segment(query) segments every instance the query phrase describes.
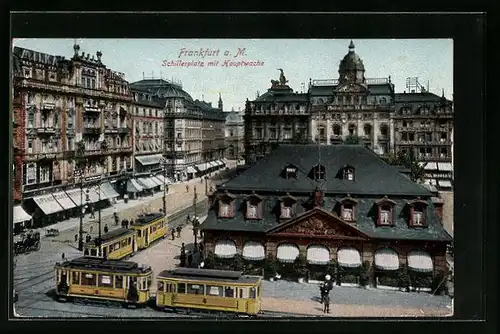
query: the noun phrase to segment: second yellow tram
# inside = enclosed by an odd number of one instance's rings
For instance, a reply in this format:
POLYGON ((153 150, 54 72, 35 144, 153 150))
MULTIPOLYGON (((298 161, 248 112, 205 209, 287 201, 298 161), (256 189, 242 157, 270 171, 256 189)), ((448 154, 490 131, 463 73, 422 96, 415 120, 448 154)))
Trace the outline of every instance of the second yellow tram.
POLYGON ((137 245, 135 231, 124 228, 120 228, 102 235, 100 245, 93 240, 84 245, 84 256, 114 260, 119 260, 132 255, 133 253, 137 251, 137 245))
POLYGON ((167 226, 166 219, 163 213, 147 213, 149 214, 142 215, 137 218, 130 227, 130 229, 135 231, 136 233, 137 246, 139 250, 147 248, 154 242, 162 238, 166 237, 167 233, 167 226))

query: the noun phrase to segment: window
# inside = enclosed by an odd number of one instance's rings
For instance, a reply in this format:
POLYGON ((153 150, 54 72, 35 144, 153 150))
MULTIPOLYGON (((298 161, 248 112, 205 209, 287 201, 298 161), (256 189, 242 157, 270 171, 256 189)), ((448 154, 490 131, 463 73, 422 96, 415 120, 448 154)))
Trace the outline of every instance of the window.
POLYGON ((203 295, 204 293, 204 285, 194 284, 187 284, 187 293, 190 294, 203 295))
POLYGON ((239 298, 244 298, 244 299, 248 298, 248 288, 239 288, 239 298))
POLYGON ((413 214, 413 225, 416 226, 422 226, 423 224, 423 213, 422 211, 418 209, 414 209, 413 214))
POLYGON ((226 286, 224 290, 224 297, 227 297, 234 298, 235 296, 234 288, 229 286, 226 286))
POLYGON ((347 203, 343 205, 342 210, 342 218, 345 220, 349 221, 353 221, 354 219, 354 205, 351 203, 347 203))
POLYGON ((222 217, 230 217, 230 204, 228 203, 221 203, 220 206, 219 216, 222 217))
POLYGON ((441 142, 445 142, 447 139, 447 134, 446 132, 442 132, 440 135, 440 140, 441 142))
POLYGON ((124 276, 119 275, 115 276, 115 288, 123 288, 123 277, 124 276))
POLYGON ((257 219, 258 217, 258 208, 256 203, 254 203, 248 202, 247 209, 247 218, 250 219, 257 219))
POLYGON ((177 286, 177 292, 180 293, 186 293, 186 283, 178 283, 177 286))
POLYGON ((446 148, 440 148, 440 158, 446 158, 448 155, 448 149, 446 148))
POLYGON ((250 291, 249 296, 249 298, 253 299, 257 299, 257 289, 254 287, 252 287, 248 290, 250 291))
POLYGON ((382 225, 391 225, 393 222, 393 206, 388 204, 380 204, 379 207, 379 224, 382 225))
POLYGON ((105 275, 99 275, 99 282, 98 286, 103 287, 112 287, 113 285, 112 279, 111 276, 105 275))
POLYGON ((206 285, 207 295, 215 296, 219 296, 222 297, 223 295, 223 287, 221 286, 212 286, 206 285))
POLYGON ((324 181, 326 174, 325 176, 325 171, 326 171, 325 167, 321 165, 320 165, 312 168, 312 169, 309 176, 314 180, 318 180, 323 179, 324 181))
POLYGON ((340 125, 334 125, 333 128, 333 134, 336 136, 340 136, 342 132, 341 133, 341 129, 340 125))
POLYGON ((73 272, 72 275, 72 284, 79 285, 80 283, 80 273, 78 272, 73 272))
POLYGON ((282 207, 281 214, 281 218, 291 218, 292 214, 292 208, 289 206, 283 205, 282 207))
POLYGON ((355 180, 354 179, 354 169, 349 167, 344 169, 344 179, 351 181, 355 180))
POLYGON ((27 143, 27 152, 28 154, 32 154, 33 152, 33 140, 31 139, 29 139, 27 143))
POLYGON ((157 291, 160 292, 164 292, 165 284, 163 282, 159 281, 157 284, 157 291))
POLYGON ((296 178, 297 176, 297 169, 298 168, 289 166, 285 170, 285 175, 286 179, 296 178))
POLYGON ((81 285, 94 286, 96 286, 96 282, 97 278, 95 274, 87 273, 81 276, 81 285))
POLYGON ((50 180, 50 176, 49 178, 50 173, 49 166, 41 166, 40 168, 39 183, 49 182, 50 180))

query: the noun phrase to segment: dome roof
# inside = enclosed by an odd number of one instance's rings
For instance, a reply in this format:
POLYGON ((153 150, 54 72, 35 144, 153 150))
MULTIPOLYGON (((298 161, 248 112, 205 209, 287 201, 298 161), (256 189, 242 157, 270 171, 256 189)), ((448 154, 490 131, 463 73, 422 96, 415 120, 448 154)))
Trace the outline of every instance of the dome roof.
POLYGON ((340 63, 339 70, 340 74, 346 71, 360 70, 365 71, 363 63, 361 59, 354 51, 355 47, 353 41, 351 40, 349 47, 349 52, 348 52, 340 63))
POLYGON ((161 98, 179 97, 184 98, 188 100, 193 101, 192 97, 186 92, 178 85, 168 81, 161 79, 153 79, 149 80, 145 79, 131 84, 132 89, 141 91, 145 91, 154 95, 161 98))

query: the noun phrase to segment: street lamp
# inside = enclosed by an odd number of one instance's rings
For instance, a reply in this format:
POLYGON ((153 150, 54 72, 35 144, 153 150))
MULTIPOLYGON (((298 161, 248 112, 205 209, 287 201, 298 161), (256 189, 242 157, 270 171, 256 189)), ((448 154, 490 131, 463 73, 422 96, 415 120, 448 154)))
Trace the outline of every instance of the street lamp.
POLYGON ((83 141, 79 141, 76 145, 77 145, 75 156, 75 164, 78 168, 80 179, 80 208, 81 208, 80 212, 79 229, 78 250, 83 252, 83 217, 85 209, 83 205, 83 180, 84 176, 85 156, 85 145, 83 141))
POLYGON ((192 223, 193 227, 194 243, 194 248, 193 246, 195 253, 197 250, 197 228, 199 224, 198 219, 196 214, 197 194, 195 189, 193 200, 193 214, 192 223))
POLYGON ((163 156, 160 160, 160 162, 163 166, 163 179, 164 177, 163 183, 164 181, 163 188, 163 211, 165 218, 167 214, 166 211, 166 177, 167 179, 166 172, 166 160, 163 156))

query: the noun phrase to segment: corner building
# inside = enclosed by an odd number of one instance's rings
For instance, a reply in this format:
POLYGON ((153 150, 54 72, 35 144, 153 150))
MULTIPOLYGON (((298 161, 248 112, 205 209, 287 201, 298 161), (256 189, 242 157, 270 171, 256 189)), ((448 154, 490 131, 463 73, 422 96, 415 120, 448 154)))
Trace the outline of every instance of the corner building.
POLYGON ((383 285, 385 279, 405 267, 412 273, 420 274, 429 280, 448 271, 446 260, 446 247, 452 239, 442 226, 442 203, 422 186, 415 183, 384 162, 372 151, 357 145, 337 145, 329 146, 307 145, 282 145, 238 176, 218 187, 217 191, 209 196, 210 206, 207 218, 202 226, 206 256, 211 252, 219 259, 232 259, 238 254, 250 265, 263 267, 266 258, 273 258, 279 263, 278 272, 284 276, 300 255, 306 258, 310 278, 322 279, 328 267, 333 264, 339 268, 337 282, 352 283, 358 280, 350 275, 368 261, 371 281, 383 285))

